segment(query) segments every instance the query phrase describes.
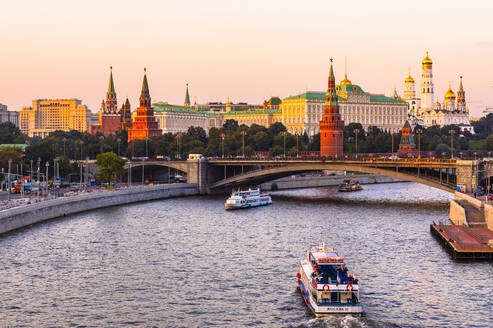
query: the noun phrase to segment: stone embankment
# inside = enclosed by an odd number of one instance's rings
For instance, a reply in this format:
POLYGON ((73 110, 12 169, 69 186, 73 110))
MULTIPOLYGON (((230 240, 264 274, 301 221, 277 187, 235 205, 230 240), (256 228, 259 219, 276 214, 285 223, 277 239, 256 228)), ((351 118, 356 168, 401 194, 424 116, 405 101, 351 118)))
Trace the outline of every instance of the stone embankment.
POLYGON ((146 186, 134 187, 126 189, 86 193, 74 196, 59 198, 0 211, 0 234, 24 227, 50 219, 95 209, 138 202, 168 198, 194 195, 198 194, 198 189, 196 184, 173 184, 169 185, 146 186))
POLYGON ((362 184, 389 183, 402 182, 404 181, 402 180, 390 177, 370 174, 350 175, 346 176, 342 175, 326 176, 317 176, 313 175, 287 177, 261 184, 261 189, 267 191, 303 188, 311 188, 333 186, 337 186, 341 184, 344 179, 350 179, 358 181, 362 184))

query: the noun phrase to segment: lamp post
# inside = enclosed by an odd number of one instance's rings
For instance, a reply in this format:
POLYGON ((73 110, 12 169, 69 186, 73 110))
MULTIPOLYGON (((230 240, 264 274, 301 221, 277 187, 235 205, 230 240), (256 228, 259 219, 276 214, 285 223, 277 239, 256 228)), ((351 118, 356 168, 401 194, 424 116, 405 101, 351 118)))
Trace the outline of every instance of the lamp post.
POLYGON ((176 137, 177 139, 177 158, 181 159, 181 151, 180 147, 181 141, 181 135, 179 132, 176 137))
POLYGON ((391 132, 391 156, 395 155, 394 154, 394 134, 395 133, 391 132))
POLYGON ((10 178, 11 168, 12 160, 13 159, 9 158, 8 163, 8 201, 10 201, 11 187, 11 176, 10 178))
POLYGON ((283 149, 284 153, 284 157, 286 160, 286 136, 287 132, 285 131, 283 131, 282 134, 284 138, 284 145, 283 149))
POLYGON ((63 140, 63 153, 65 157, 66 155, 66 141, 67 141, 66 137, 63 137, 62 142, 63 140))
POLYGON ((142 158, 142 185, 144 185, 144 170, 145 162, 145 158, 142 158))
POLYGON ((37 163, 37 182, 38 186, 37 191, 37 197, 39 201, 40 193, 40 166, 41 160, 42 159, 38 158, 37 163))
POLYGON ((31 184, 30 182, 31 190, 32 190, 33 173, 33 160, 30 160, 30 178, 31 184))
POLYGON ((46 190, 48 193, 49 196, 48 180, 49 172, 49 161, 46 161, 45 165, 46 169, 46 174, 45 178, 46 186, 46 190))
POLYGON ((146 152, 146 158, 148 158, 148 137, 145 138, 146 152))
POLYGON ((128 163, 128 187, 131 187, 131 161, 129 158, 128 163))
POLYGON ((104 153, 103 152, 103 148, 104 136, 100 136, 100 154, 104 153))
POLYGON ((224 146, 225 134, 223 133, 221 134, 222 144, 222 158, 224 158, 224 146))
POLYGON ((420 138, 422 131, 421 129, 417 129, 418 137, 418 159, 422 158, 420 156, 420 138))
POLYGON ((355 155, 357 159, 358 156, 358 134, 360 130, 356 128, 355 130, 354 128, 355 136, 355 155))
POLYGON ((299 158, 299 136, 297 132, 296 134, 297 149, 297 158, 299 158))
POLYGON ((453 159, 454 158, 453 153, 454 153, 453 142, 453 136, 455 132, 455 130, 451 129, 449 131, 451 138, 451 159, 453 159))
POLYGON ((246 133, 243 129, 243 131, 241 131, 242 139, 242 157, 245 158, 245 142, 244 138, 245 138, 246 133))
POLYGON ((118 149, 118 156, 120 156, 120 149, 121 139, 119 138, 117 139, 118 149))

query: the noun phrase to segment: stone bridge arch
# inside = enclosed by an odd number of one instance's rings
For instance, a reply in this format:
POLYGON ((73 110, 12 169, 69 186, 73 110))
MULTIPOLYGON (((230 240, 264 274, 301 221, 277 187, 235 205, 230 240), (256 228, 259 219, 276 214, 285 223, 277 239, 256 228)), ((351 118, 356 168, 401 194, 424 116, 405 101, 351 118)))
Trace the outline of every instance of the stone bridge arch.
POLYGON ((223 189, 241 185, 255 185, 280 178, 304 172, 324 170, 333 170, 357 172, 367 173, 381 175, 401 179, 407 181, 411 181, 449 192, 454 192, 455 186, 451 184, 440 183, 429 178, 422 177, 404 172, 400 172, 394 169, 386 169, 368 166, 355 165, 339 163, 308 163, 304 164, 289 165, 264 168, 251 171, 220 180, 210 185, 210 189, 223 189))

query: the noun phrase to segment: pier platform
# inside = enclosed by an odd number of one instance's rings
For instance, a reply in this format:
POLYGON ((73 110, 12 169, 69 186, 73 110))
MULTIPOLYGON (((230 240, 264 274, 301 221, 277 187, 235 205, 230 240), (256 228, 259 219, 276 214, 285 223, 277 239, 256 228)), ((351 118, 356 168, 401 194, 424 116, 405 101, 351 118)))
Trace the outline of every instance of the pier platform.
POLYGON ((487 228, 476 228, 454 225, 445 225, 441 223, 434 223, 430 225, 430 231, 446 248, 452 255, 454 259, 476 259, 493 260, 493 248, 489 246, 493 244, 493 232, 487 228))

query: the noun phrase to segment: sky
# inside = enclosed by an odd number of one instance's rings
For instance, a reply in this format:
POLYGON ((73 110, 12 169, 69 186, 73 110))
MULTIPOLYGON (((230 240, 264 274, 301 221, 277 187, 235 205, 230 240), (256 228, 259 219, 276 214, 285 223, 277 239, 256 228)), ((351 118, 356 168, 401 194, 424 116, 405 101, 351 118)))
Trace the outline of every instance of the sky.
POLYGON ((395 88, 401 96, 409 67, 418 87, 421 82, 421 61, 428 50, 433 62, 435 93, 441 103, 451 81, 454 91, 458 90, 459 76, 463 76, 466 97, 472 116, 480 116, 487 105, 493 108, 493 0, 377 1, 358 0, 344 1, 312 0, 229 0, 186 1, 150 0, 132 1, 88 0, 82 1, 29 0, 0 2, 0 103, 8 105, 10 110, 19 110, 39 98, 79 98, 95 113, 108 88, 109 69, 112 65, 119 107, 128 95, 133 110, 137 105, 142 83, 143 70, 146 66, 152 102, 165 101, 174 104, 184 104, 185 84, 189 83, 192 102, 226 101, 228 96, 234 102, 261 103, 272 96, 286 97, 310 90, 326 91, 330 57, 334 58, 334 68, 337 80, 344 79, 344 60, 348 60, 348 78, 368 92, 390 95, 395 88))

